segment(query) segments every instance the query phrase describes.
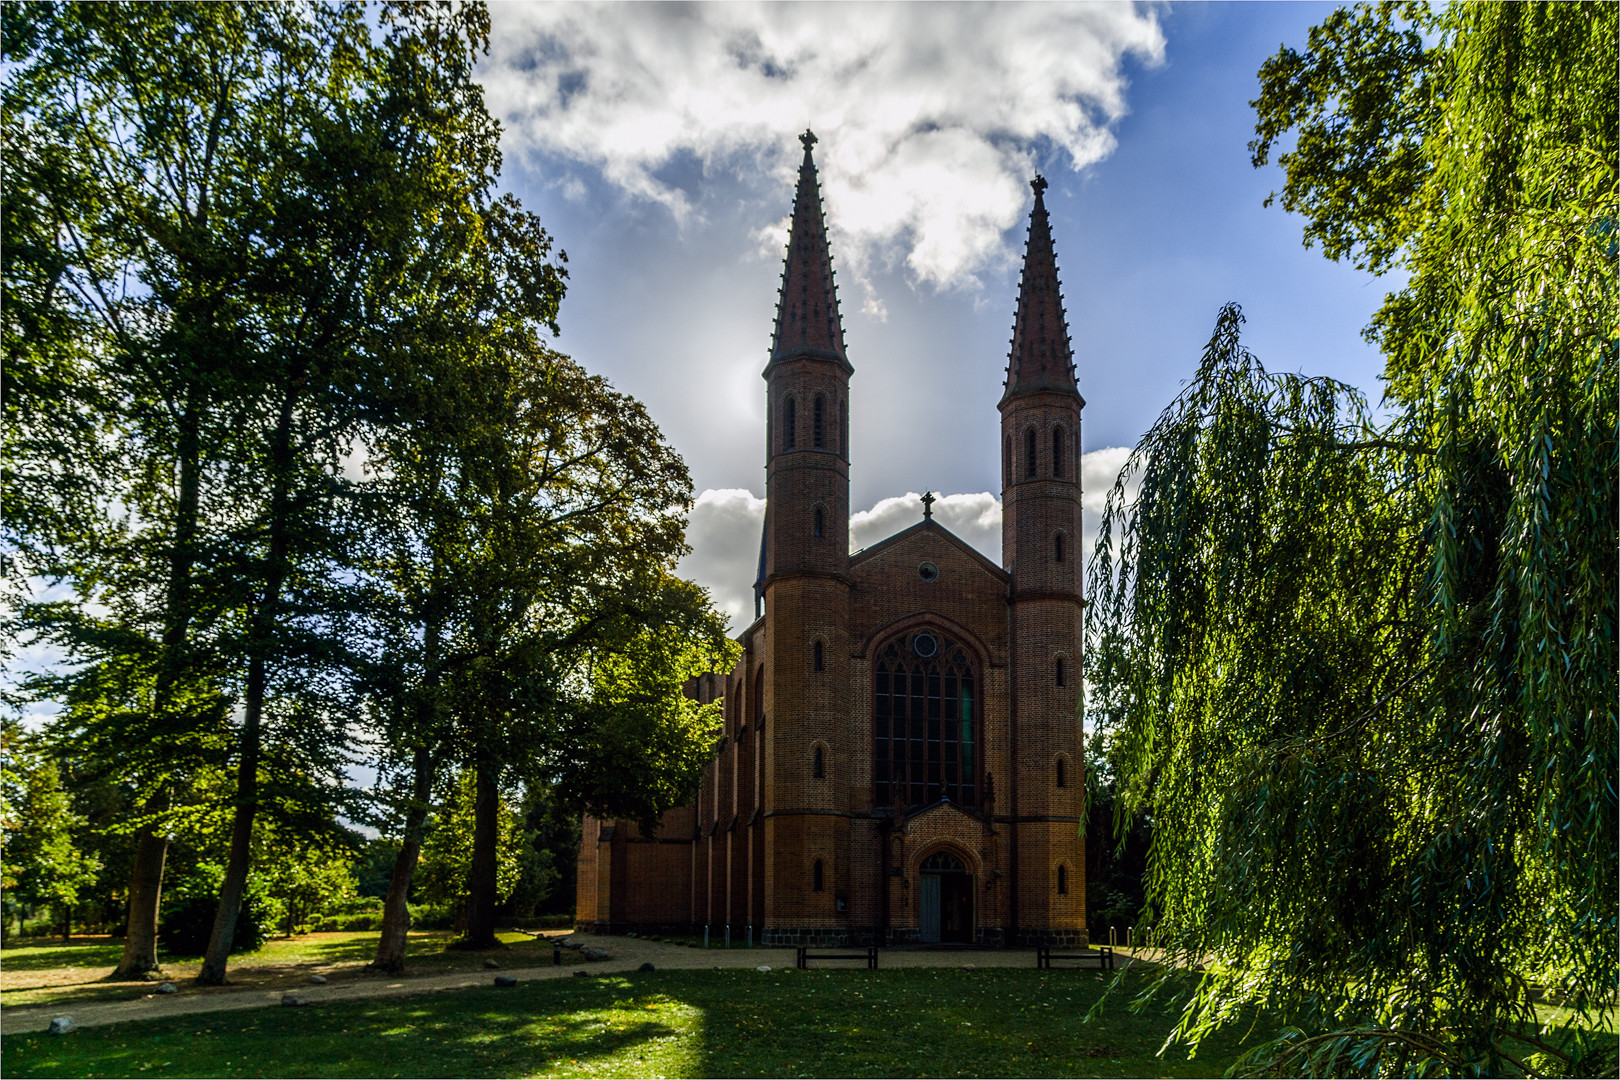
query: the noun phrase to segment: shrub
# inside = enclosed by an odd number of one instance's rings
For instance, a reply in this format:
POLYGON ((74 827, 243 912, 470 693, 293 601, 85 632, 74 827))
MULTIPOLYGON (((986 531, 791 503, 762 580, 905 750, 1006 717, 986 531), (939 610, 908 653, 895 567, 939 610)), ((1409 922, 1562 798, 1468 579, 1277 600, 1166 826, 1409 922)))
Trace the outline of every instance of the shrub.
MULTIPOLYGON (((186 956, 201 955, 206 951, 217 911, 219 886, 223 878, 223 867, 201 862, 190 876, 174 888, 165 899, 159 930, 159 944, 166 953, 186 956)), ((259 948, 286 915, 282 904, 268 894, 264 883, 250 875, 239 913, 234 934, 232 952, 250 952, 259 948)))
POLYGON ((411 916, 411 930, 455 930, 455 910, 453 904, 444 902, 408 906, 411 916))

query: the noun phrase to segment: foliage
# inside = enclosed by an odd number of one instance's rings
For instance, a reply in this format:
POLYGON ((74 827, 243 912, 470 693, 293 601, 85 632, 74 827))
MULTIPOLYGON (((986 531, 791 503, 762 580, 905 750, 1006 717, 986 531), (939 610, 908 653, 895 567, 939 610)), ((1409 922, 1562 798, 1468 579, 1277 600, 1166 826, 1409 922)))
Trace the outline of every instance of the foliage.
POLYGON ((74 834, 83 824, 83 818, 73 812, 68 792, 62 788, 59 767, 36 737, 30 736, 15 719, 0 721, 0 833, 3 837, 3 864, 0 868, 0 883, 10 904, 41 905, 68 909, 78 901, 80 891, 94 881, 101 866, 93 854, 84 851, 74 834))
MULTIPOLYGON (((208 946, 218 906, 218 891, 226 869, 221 863, 198 863, 191 875, 178 881, 164 897, 159 939, 163 949, 171 955, 189 957, 202 955, 208 946)), ((269 882, 257 875, 251 876, 244 897, 232 949, 236 953, 256 951, 268 940, 285 917, 285 906, 272 894, 269 882)))
POLYGON ((1285 130, 1299 129, 1284 196, 1331 255, 1408 271, 1370 329, 1386 356, 1392 419, 1375 427, 1359 394, 1329 380, 1268 374, 1239 343, 1236 307, 1224 310, 1194 380, 1146 436, 1126 468, 1142 480, 1134 505, 1116 485, 1092 571, 1091 647, 1112 658, 1099 674, 1126 705, 1118 727, 1124 809, 1153 814, 1148 894, 1173 963, 1203 971, 1177 1033, 1196 1040, 1262 1004, 1287 1008, 1297 1026, 1250 1058, 1248 1068, 1291 1074, 1605 1074, 1614 1070, 1614 1040, 1582 1041, 1574 1028, 1612 1004, 1616 977, 1616 426, 1616 20, 1613 5, 1466 4, 1439 13, 1388 5, 1333 13, 1302 56, 1285 49, 1262 70, 1256 164, 1285 130), (1534 1001, 1546 992, 1571 1006, 1567 1026, 1535 1036, 1534 1001))
MULTIPOLYGON (((421 896, 429 902, 454 903, 467 895, 467 876, 472 860, 474 824, 475 779, 471 769, 460 771, 449 781, 447 795, 427 834, 417 875, 421 896)), ((520 880, 522 850, 526 840, 521 819, 508 798, 499 801, 497 841, 497 887, 501 896, 509 896, 520 880)))

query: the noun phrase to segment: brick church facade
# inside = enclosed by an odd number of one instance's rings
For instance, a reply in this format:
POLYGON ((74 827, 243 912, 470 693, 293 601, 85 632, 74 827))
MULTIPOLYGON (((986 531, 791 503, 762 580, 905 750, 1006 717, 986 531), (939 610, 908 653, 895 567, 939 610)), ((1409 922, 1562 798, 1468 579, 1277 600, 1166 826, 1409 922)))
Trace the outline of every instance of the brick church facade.
POLYGON ((725 733, 694 805, 665 814, 654 839, 629 822, 585 819, 578 875, 577 921, 585 930, 685 932, 700 929, 767 944, 957 942, 1085 944, 1084 771, 1079 703, 1082 643, 1080 437, 1081 410, 1041 178, 1037 177, 1001 412, 1003 566, 995 564, 926 515, 920 523, 850 555, 848 397, 853 369, 846 355, 817 176, 806 132, 767 380, 767 505, 756 587, 756 621, 737 638, 745 652, 733 671, 702 676, 693 690, 703 702, 724 698, 725 733))

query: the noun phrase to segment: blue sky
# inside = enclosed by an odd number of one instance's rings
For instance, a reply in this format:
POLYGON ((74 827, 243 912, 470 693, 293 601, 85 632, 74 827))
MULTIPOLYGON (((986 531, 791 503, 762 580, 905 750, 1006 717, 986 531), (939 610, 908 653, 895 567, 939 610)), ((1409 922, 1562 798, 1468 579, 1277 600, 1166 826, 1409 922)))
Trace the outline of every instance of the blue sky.
POLYGON ((482 68, 492 110, 508 124, 504 184, 540 215, 568 254, 571 280, 559 346, 643 401, 690 466, 698 493, 685 568, 742 619, 763 493, 763 368, 802 129, 814 126, 851 363, 852 499, 857 547, 915 521, 920 509, 907 493, 944 492, 941 517, 994 558, 999 554, 997 402, 1006 361, 1033 170, 1044 173, 1085 410, 1088 503, 1095 506, 1118 463, 1193 372, 1220 305, 1237 300, 1248 317, 1246 342, 1268 367, 1337 376, 1378 398, 1380 359, 1359 335, 1391 285, 1303 248, 1300 218, 1261 204, 1281 183, 1280 169, 1249 166, 1258 67, 1284 43, 1298 48, 1332 5, 1274 3, 1062 6, 608 7, 496 5, 493 55, 482 68))

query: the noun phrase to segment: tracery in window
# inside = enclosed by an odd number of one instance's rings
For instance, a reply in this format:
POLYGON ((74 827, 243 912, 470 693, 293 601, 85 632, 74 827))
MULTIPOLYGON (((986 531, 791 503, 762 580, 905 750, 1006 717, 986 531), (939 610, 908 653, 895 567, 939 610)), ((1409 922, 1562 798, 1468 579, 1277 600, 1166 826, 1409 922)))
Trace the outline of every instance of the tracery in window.
POLYGON ((786 400, 783 412, 783 450, 796 450, 796 400, 790 396, 786 400))
POLYGON ((1036 433, 1033 427, 1026 431, 1025 448, 1025 474, 1027 479, 1034 479, 1037 475, 1037 450, 1036 433))
POLYGON ((1060 426, 1053 429, 1052 437, 1053 472, 1054 476, 1061 479, 1067 476, 1066 431, 1060 426))
POLYGON ((878 805, 916 806, 946 798, 969 805, 976 805, 976 678, 969 656, 961 646, 937 632, 921 631, 892 641, 878 656, 874 685, 875 795, 878 805))
POLYGON ((813 400, 813 448, 819 450, 824 448, 823 429, 824 398, 817 394, 813 400))

